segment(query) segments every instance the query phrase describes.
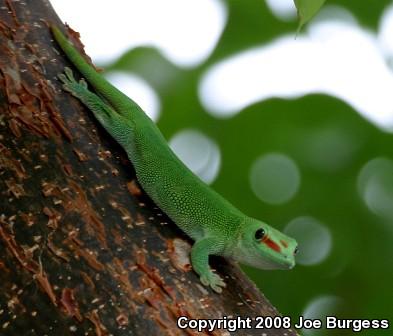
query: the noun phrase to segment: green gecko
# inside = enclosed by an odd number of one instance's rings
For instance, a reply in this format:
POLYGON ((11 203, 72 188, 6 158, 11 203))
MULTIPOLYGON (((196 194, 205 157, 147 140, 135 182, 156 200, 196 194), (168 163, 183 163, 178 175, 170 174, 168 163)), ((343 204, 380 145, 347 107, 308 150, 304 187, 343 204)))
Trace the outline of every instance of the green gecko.
POLYGON ((198 274, 203 285, 209 286, 219 294, 226 283, 209 267, 209 255, 220 255, 262 269, 291 269, 295 264, 295 255, 297 251, 296 241, 263 222, 247 216, 202 181, 185 166, 170 148, 159 129, 135 102, 113 86, 92 67, 85 60, 57 27, 52 25, 51 29, 55 39, 70 61, 87 80, 75 81, 71 69, 65 67, 65 74, 60 74, 59 78, 63 83, 63 88, 82 102, 94 115, 111 136, 122 146, 133 165, 140 185, 158 206, 190 237, 195 241, 190 252, 191 264, 194 270, 198 274), (88 89, 87 82, 93 87, 98 95, 88 89))

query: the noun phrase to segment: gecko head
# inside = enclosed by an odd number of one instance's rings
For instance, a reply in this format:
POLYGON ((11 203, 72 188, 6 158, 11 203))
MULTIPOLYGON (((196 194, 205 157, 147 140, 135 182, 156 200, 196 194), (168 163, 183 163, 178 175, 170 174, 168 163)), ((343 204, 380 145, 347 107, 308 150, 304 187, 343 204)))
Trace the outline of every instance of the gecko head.
POLYGON ((252 218, 246 218, 241 228, 240 237, 236 248, 235 249, 235 257, 239 262, 262 269, 289 269, 294 267, 295 263, 295 255, 297 252, 297 244, 296 240, 275 229, 263 222, 252 218))

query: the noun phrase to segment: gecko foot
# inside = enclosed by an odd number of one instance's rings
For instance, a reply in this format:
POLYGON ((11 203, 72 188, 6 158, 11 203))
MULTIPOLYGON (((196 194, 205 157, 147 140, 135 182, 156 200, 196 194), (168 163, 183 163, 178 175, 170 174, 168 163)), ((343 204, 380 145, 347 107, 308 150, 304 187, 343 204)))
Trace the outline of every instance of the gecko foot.
POLYGON ((215 292, 220 293, 222 292, 222 287, 226 287, 226 285, 222 278, 221 277, 211 271, 210 271, 206 274, 204 274, 200 276, 200 280, 204 286, 210 286, 215 292))
POLYGON ((82 79, 78 82, 74 77, 71 69, 67 67, 65 67, 64 72, 64 74, 59 74, 58 76, 61 81, 63 84, 63 89, 69 92, 73 95, 80 98, 80 94, 87 91, 88 90, 86 80, 82 79))

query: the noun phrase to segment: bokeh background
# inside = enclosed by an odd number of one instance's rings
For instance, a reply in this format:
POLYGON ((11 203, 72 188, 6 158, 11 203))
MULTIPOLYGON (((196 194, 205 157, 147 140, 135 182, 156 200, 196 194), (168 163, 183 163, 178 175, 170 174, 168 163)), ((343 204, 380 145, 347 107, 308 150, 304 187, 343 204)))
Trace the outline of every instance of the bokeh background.
MULTIPOLYGON (((107 78, 140 104, 157 123, 175 151, 193 171, 247 214, 261 219, 296 238, 300 245, 296 269, 289 271, 261 271, 250 268, 244 269, 282 314, 298 318, 299 314, 309 318, 322 318, 327 315, 351 318, 388 318, 393 322, 393 2, 385 0, 328 0, 321 12, 296 36, 296 11, 292 0, 114 0, 110 2, 87 0, 50 0, 60 17, 80 32, 87 51, 97 64, 104 67, 107 78)), ((304 331, 304 335, 347 335, 349 331, 304 331)), ((362 335, 390 334, 391 331, 364 331, 362 335)))

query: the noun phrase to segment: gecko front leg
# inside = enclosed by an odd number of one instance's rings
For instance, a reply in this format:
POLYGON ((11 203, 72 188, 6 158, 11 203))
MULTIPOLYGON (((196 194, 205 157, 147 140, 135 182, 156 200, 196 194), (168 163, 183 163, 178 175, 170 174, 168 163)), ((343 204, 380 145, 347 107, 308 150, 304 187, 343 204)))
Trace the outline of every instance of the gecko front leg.
POLYGON ((223 250, 223 244, 218 239, 210 237, 206 237, 196 241, 193 246, 191 250, 191 260, 192 266, 194 270, 200 277, 200 281, 206 286, 210 286, 215 292, 220 293, 222 292, 222 287, 226 286, 224 281, 216 274, 212 270, 209 265, 209 255, 217 254, 223 250))

